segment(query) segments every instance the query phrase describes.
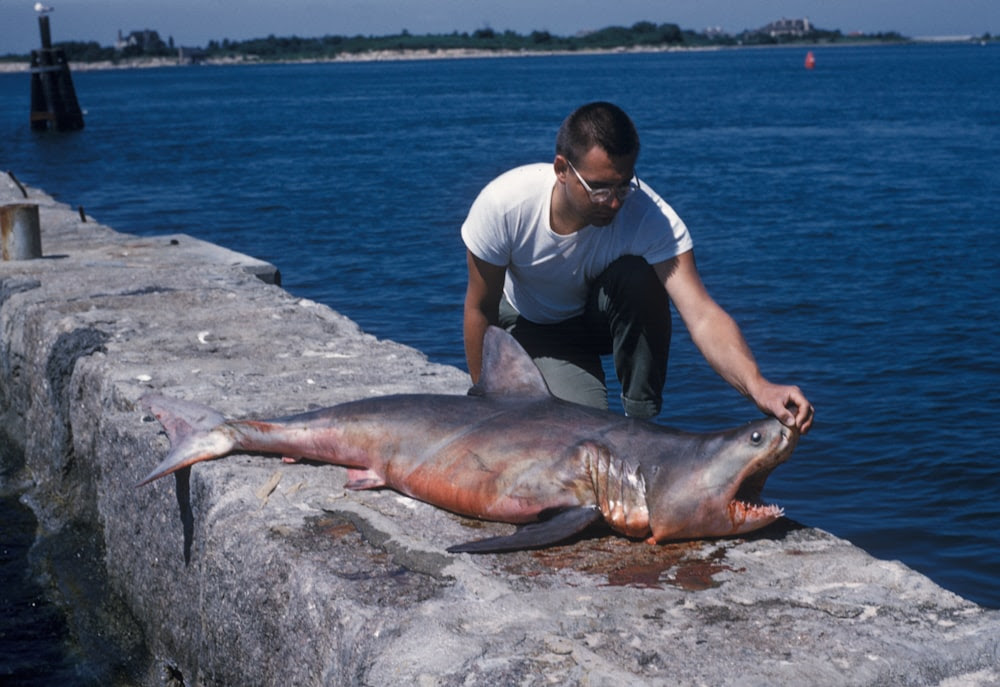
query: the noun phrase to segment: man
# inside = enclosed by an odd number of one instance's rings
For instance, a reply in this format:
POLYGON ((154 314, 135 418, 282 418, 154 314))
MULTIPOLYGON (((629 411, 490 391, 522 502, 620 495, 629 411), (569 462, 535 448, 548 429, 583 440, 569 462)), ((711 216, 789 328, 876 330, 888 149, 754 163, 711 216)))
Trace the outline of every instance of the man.
POLYGON ((735 321, 709 296, 696 269, 692 240, 685 225, 668 204, 634 176, 640 140, 627 114, 612 103, 596 102, 577 109, 563 123, 557 136, 555 162, 518 167, 493 180, 477 197, 461 230, 467 248, 468 284, 464 310, 464 333, 467 361, 474 383, 480 377, 484 331, 491 323, 509 330, 536 362, 554 396, 596 407, 607 408, 607 395, 600 355, 611 353, 622 388, 622 403, 627 415, 648 419, 660 413, 671 331, 669 303, 673 303, 697 347, 717 373, 766 413, 806 433, 813 423, 813 408, 798 387, 771 383, 761 373, 735 321))

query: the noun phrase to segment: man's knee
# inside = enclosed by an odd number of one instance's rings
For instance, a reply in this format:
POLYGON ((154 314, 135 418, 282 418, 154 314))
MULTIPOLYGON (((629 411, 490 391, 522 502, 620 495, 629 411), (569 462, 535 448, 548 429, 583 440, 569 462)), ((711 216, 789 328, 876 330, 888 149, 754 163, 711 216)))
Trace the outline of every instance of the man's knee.
POLYGON ((608 266, 597 279, 591 292, 588 307, 589 313, 601 313, 605 316, 623 316, 629 319, 636 316, 640 319, 669 317, 669 303, 665 288, 660 282, 653 267, 641 256, 627 255, 617 259, 608 266))
POLYGON ((597 282, 610 298, 630 298, 657 296, 665 293, 652 266, 643 257, 632 255, 625 255, 612 262, 599 277, 597 282))

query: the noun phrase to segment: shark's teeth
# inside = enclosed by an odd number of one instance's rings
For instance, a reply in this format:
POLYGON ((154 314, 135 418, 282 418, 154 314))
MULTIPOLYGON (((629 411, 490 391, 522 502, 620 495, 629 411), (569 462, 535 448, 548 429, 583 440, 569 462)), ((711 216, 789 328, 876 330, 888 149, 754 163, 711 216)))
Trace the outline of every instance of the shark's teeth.
POLYGON ((746 508, 755 515, 762 517, 772 517, 776 518, 785 516, 783 507, 771 504, 743 504, 745 508, 746 508))
POLYGON ((753 504, 740 500, 732 500, 729 507, 730 518, 735 525, 741 526, 748 522, 764 520, 774 520, 784 516, 784 509, 778 505, 757 503, 753 504))

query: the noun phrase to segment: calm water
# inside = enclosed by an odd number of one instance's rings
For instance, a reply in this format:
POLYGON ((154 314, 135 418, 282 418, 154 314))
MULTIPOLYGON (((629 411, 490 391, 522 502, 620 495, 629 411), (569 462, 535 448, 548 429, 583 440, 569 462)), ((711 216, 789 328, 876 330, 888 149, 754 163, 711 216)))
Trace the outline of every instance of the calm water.
MULTIPOLYGON (((694 233, 699 265, 711 292, 741 324, 767 376, 801 385, 817 406, 817 424, 790 461, 769 480, 768 493, 794 519, 848 538, 880 558, 901 560, 946 587, 987 606, 1000 607, 1000 365, 997 357, 1000 247, 1000 46, 917 46, 819 49, 815 71, 804 70, 799 49, 394 63, 189 68, 78 73, 73 76, 88 128, 68 135, 35 135, 28 129, 28 76, 0 74, 0 166, 120 230, 142 234, 189 233, 274 262, 292 293, 328 304, 375 334, 416 346, 435 360, 464 367, 460 318, 466 268, 458 228, 479 187, 509 166, 552 158, 553 136, 563 116, 585 100, 612 99, 632 113, 644 142, 638 173, 674 205, 694 233)), ((718 428, 754 418, 758 411, 716 378, 678 327, 662 423, 689 429, 718 428)))

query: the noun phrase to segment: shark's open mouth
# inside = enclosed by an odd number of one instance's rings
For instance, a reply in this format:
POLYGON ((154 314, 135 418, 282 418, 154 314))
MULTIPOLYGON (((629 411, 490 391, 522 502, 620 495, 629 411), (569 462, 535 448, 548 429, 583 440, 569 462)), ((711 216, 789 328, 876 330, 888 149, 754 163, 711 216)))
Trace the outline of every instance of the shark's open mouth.
POLYGON ((784 510, 780 506, 765 503, 761 498, 762 491, 767 480, 773 470, 786 459, 795 445, 798 435, 784 427, 771 443, 769 454, 762 460, 758 460, 748 465, 738 480, 738 485, 728 505, 728 514, 736 531, 749 531, 766 525, 784 515, 784 510))
POLYGON ((767 468, 763 467, 743 479, 728 507, 730 518, 737 529, 748 522, 754 522, 775 520, 784 514, 784 509, 776 505, 764 503, 761 498, 764 485, 774 467, 767 468))

